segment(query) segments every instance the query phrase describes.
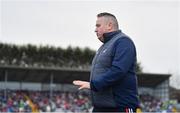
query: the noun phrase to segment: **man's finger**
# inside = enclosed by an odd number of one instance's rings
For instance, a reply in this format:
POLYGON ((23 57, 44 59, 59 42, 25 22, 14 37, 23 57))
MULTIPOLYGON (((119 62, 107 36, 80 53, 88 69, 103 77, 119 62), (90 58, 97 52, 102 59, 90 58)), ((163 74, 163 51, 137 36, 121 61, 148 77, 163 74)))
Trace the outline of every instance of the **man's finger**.
POLYGON ((80 90, 84 88, 84 86, 82 86, 78 88, 80 90))
POLYGON ((78 80, 76 80, 72 82, 74 83, 72 84, 77 85, 82 85, 82 81, 78 80))

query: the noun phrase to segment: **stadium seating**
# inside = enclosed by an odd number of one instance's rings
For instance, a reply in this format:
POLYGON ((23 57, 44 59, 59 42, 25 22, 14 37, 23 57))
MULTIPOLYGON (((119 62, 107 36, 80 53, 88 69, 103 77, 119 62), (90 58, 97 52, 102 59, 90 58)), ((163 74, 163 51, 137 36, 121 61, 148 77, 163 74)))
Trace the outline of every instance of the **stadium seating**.
MULTIPOLYGON (((14 90, 8 90, 7 97, 4 97, 4 92, 2 89, 0 92, 0 112, 65 112, 90 112, 92 109, 91 101, 90 96, 88 93, 82 92, 65 92, 57 91, 53 92, 53 94, 51 98, 50 95, 49 91, 29 91, 22 90, 24 91, 14 90)), ((143 95, 141 95, 140 98, 141 104, 140 104, 142 112, 160 112, 158 113, 167 112, 176 112, 175 103, 169 101, 165 102, 163 102, 147 94, 143 95)))
POLYGON ((4 93, 2 89, 0 92, 0 112, 43 112, 85 112, 89 112, 91 109, 91 105, 89 97, 89 95, 85 93, 78 93, 62 92, 58 91, 54 92, 53 93, 52 97, 50 98, 49 92, 45 91, 20 91, 8 90, 7 97, 4 97, 4 93))

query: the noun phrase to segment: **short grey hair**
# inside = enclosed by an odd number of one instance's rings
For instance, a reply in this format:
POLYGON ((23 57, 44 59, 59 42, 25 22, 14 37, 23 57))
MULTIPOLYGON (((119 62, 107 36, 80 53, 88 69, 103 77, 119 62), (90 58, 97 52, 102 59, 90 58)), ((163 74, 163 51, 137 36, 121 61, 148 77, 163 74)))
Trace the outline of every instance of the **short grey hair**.
POLYGON ((99 17, 104 17, 111 21, 112 21, 112 23, 115 29, 119 29, 119 27, 118 22, 116 18, 113 14, 105 12, 101 13, 100 13, 96 16, 99 17))

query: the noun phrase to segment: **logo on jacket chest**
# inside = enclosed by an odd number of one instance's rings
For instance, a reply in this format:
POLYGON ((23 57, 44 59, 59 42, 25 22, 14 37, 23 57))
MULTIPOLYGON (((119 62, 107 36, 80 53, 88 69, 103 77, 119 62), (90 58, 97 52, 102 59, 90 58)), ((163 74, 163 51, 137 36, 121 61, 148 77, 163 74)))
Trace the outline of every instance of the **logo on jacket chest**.
POLYGON ((106 49, 105 49, 101 52, 104 53, 108 50, 106 49))

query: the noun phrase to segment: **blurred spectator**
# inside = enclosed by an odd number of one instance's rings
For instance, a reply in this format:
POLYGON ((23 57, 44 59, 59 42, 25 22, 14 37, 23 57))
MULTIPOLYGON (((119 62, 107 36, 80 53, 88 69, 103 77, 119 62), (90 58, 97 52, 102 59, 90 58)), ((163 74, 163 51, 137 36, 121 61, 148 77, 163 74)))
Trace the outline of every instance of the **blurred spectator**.
POLYGON ((62 110, 60 111, 63 112, 88 112, 91 107, 90 100, 88 94, 82 93, 83 94, 79 93, 62 92, 58 91, 53 93, 52 99, 49 98, 49 92, 45 91, 18 91, 8 90, 7 98, 5 99, 3 90, 1 90, 0 93, 0 112, 32 112, 36 110, 34 109, 38 109, 39 112, 53 112, 62 110), (32 108, 35 107, 37 108, 32 108))

